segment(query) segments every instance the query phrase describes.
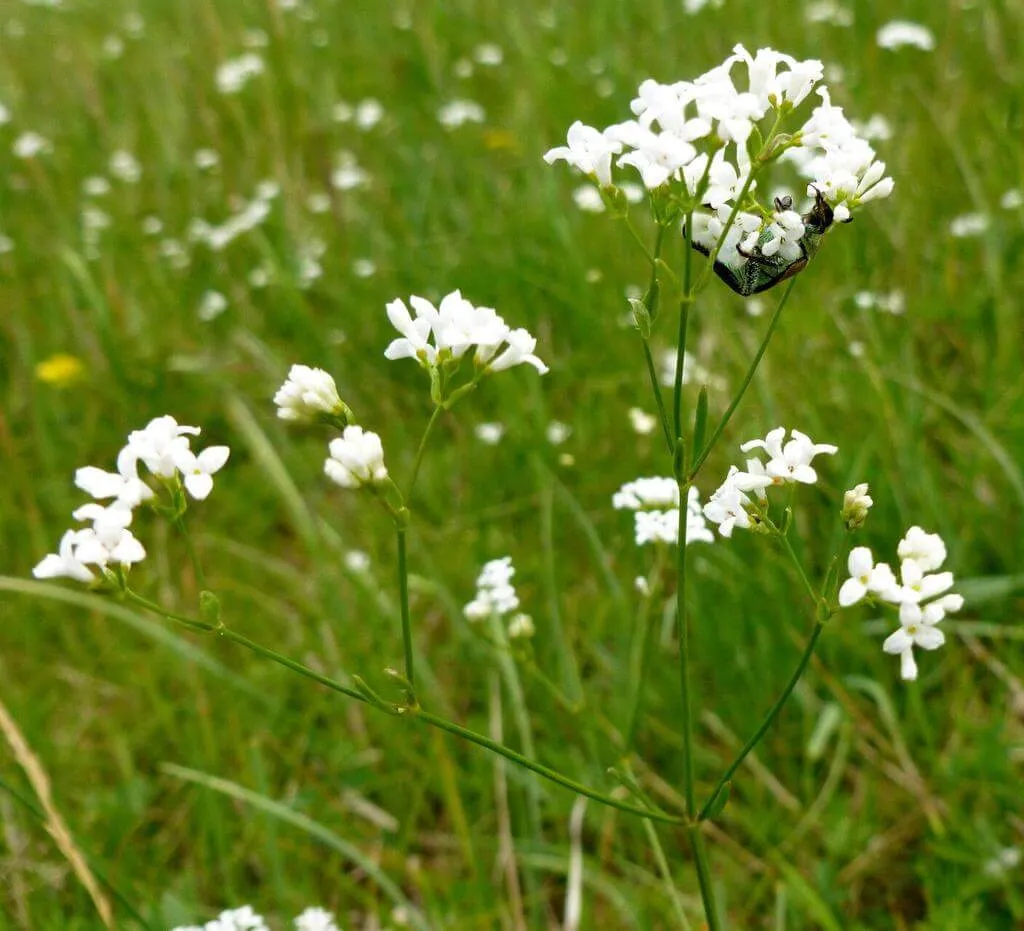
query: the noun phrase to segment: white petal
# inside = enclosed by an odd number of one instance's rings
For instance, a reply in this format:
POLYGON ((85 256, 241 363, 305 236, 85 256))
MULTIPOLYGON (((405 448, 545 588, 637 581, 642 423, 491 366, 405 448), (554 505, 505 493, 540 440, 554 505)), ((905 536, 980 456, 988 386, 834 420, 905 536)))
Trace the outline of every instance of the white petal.
POLYGON ((848 559, 848 570, 851 577, 867 576, 873 569, 873 556, 870 548, 861 546, 851 550, 848 559))
POLYGON ((883 650, 889 654, 896 654, 903 653, 910 650, 913 645, 913 639, 902 627, 894 632, 883 642, 883 650))
POLYGON ((901 654, 901 678, 905 681, 911 681, 916 680, 918 673, 917 665, 913 655, 913 651, 908 649, 901 654))
POLYGON ((838 599, 839 603, 842 607, 848 607, 858 602, 863 599, 867 592, 866 586, 857 578, 849 578, 844 582, 839 591, 838 599))
POLYGON ((924 625, 919 628, 914 636, 914 641, 916 645, 926 650, 933 650, 937 649, 945 643, 945 637, 941 629, 932 626, 924 625))
POLYGON ((213 479, 209 474, 198 472, 193 472, 185 475, 183 481, 186 489, 194 500, 203 500, 211 493, 213 486, 213 479))
POLYGON ((230 454, 230 448, 222 445, 209 447, 205 449, 197 456, 198 467, 208 474, 213 474, 220 470, 227 461, 230 454))

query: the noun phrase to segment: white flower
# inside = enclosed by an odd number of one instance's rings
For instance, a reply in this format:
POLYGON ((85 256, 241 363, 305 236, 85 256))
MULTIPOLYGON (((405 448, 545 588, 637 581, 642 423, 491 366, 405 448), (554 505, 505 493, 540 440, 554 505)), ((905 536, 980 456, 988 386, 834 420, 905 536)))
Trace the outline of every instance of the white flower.
POLYGON ((468 123, 484 123, 486 116, 483 108, 478 102, 462 99, 457 99, 449 102, 438 110, 437 117, 440 124, 448 129, 454 129, 468 123))
MULTIPOLYGON (((766 228, 770 237, 760 245, 760 253, 769 257, 777 255, 788 261, 794 261, 804 255, 800 242, 805 232, 805 226, 800 215, 796 211, 788 210, 776 213, 771 224, 766 228)), ((755 240, 745 249, 749 252, 759 244, 760 234, 750 234, 755 240)))
POLYGON ((595 213, 601 213, 605 211, 605 204, 602 198, 599 190, 590 184, 583 184, 575 189, 572 196, 577 207, 584 212, 595 213))
POLYGON ((558 160, 563 160, 585 174, 592 175, 603 188, 611 185, 611 157, 622 152, 622 143, 608 137, 596 129, 576 120, 568 130, 567 139, 567 146, 553 148, 544 155, 544 161, 549 165, 558 160))
POLYGON ((52 145, 48 139, 33 131, 23 133, 16 138, 12 147, 12 153, 18 158, 27 160, 42 154, 49 154, 52 150, 52 145))
POLYGON ((520 602, 511 581, 515 573, 510 556, 486 562, 477 579, 477 590, 475 598, 464 607, 464 614, 469 621, 477 621, 493 616, 499 617, 509 614, 518 609, 520 602))
POLYGON ((56 554, 48 554, 35 566, 32 572, 33 576, 38 579, 68 578, 85 583, 93 581, 95 577, 93 573, 77 556, 76 549, 85 530, 67 530, 62 537, 56 554))
POLYGON ((925 51, 932 51, 935 47, 935 37, 927 27, 913 22, 893 20, 880 27, 876 35, 876 41, 879 47, 891 50, 907 46, 918 48, 925 51))
POLYGON ((549 370, 545 363, 536 356, 533 351, 536 347, 537 339, 522 327, 509 331, 504 335, 505 349, 492 361, 486 361, 478 350, 477 361, 485 365, 490 372, 498 372, 523 363, 529 364, 536 369, 539 374, 546 374, 549 370))
POLYGON ((562 422, 556 420, 549 423, 545 429, 545 438, 550 444, 555 446, 563 444, 571 434, 572 430, 570 426, 562 422))
POLYGON ((845 492, 841 515, 848 530, 852 530, 863 525, 866 519, 868 511, 874 503, 872 497, 868 494, 869 488, 868 483, 859 483, 853 488, 845 492))
POLYGON ((125 150, 117 150, 111 156, 109 162, 109 171, 116 178, 126 183, 135 184, 140 180, 142 173, 141 166, 133 154, 125 150))
POLYGON ((898 598, 901 604, 919 604, 924 601, 948 590, 954 583, 953 573, 947 571, 933 574, 928 574, 920 564, 910 557, 901 562, 901 587, 898 598))
POLYGON ((261 57, 255 53, 250 52, 225 62, 218 67, 215 80, 219 91, 223 94, 235 94, 252 78, 264 72, 264 63, 261 57))
POLYGON ((486 67, 494 67, 500 65, 503 60, 503 51, 500 46, 493 43, 482 43, 474 48, 473 53, 474 60, 479 64, 486 67))
POLYGON ((1015 210, 1024 206, 1024 191, 1018 188, 1006 190, 1001 197, 999 203, 1002 208, 1008 210, 1015 210))
POLYGON ((628 415, 631 426, 635 433, 639 435, 649 435, 657 428, 658 422, 658 418, 654 415, 648 413, 637 407, 629 408, 628 415))
POLYGON ((505 432, 505 428, 503 424, 494 422, 486 422, 475 425, 474 433, 477 438, 486 445, 490 446, 494 446, 499 443, 505 432))
POLYGON ((316 420, 323 415, 337 415, 345 412, 345 406, 341 400, 333 377, 324 370, 299 364, 291 365, 287 379, 277 391, 273 400, 278 409, 276 414, 281 420, 310 423, 316 420))
POLYGON ((673 509, 668 511, 637 511, 634 518, 635 543, 639 546, 649 543, 664 543, 672 545, 678 543, 679 533, 679 509, 673 509))
POLYGON ((224 295, 217 291, 213 290, 207 290, 203 295, 197 310, 197 315, 199 320, 205 322, 211 321, 222 314, 227 309, 228 303, 224 295))
POLYGON ((154 496, 154 491, 131 470, 126 474, 119 472, 111 473, 96 467, 89 466, 76 469, 74 482, 76 486, 97 500, 113 499, 129 508, 133 508, 154 496))
POLYGON ((985 213, 968 213, 957 216, 950 222, 949 227, 950 234, 955 238, 965 238, 982 235, 988 228, 990 224, 990 219, 985 213))
POLYGON ((346 568, 351 572, 357 574, 363 574, 369 571, 371 563, 369 555, 363 551, 354 549, 348 551, 344 554, 343 561, 346 568))
POLYGON ((857 547, 850 551, 847 564, 850 577, 841 586, 838 595, 839 606, 848 607, 859 602, 869 594, 876 594, 884 600, 891 601, 897 600, 900 596, 899 586, 889 565, 885 563, 875 564, 869 547, 857 547))
POLYGON ((294 919, 294 931, 340 931, 335 921, 333 914, 324 909, 317 907, 312 907, 306 909, 294 919))
POLYGON ((437 360, 437 350, 427 342, 438 316, 437 311, 431 303, 420 297, 412 296, 409 301, 416 313, 416 318, 412 317, 403 300, 397 299, 386 305, 387 316, 392 325, 402 334, 401 338, 393 340, 385 351, 385 357, 390 360, 406 358, 416 358, 422 365, 433 366, 437 360))
POLYGON ((703 508, 703 514, 709 522, 718 525, 719 533, 724 537, 730 537, 734 528, 750 529, 752 521, 747 509, 753 502, 737 482, 745 485, 749 483, 735 466, 731 466, 723 484, 712 495, 703 508))
POLYGON ((897 553, 902 561, 911 560, 925 573, 940 568, 946 559, 947 549, 940 535, 927 533, 920 526, 912 526, 900 541, 897 548, 897 553))
POLYGON ((353 488, 368 484, 378 484, 388 479, 388 472, 383 461, 383 451, 380 437, 376 434, 354 425, 345 428, 341 437, 332 440, 329 446, 330 457, 325 462, 325 472, 330 479, 343 487, 353 488))
POLYGON ((510 619, 507 630, 509 639, 527 639, 533 637, 535 633, 535 626, 533 620, 529 615, 519 612, 510 619))
POLYGON ((690 141, 675 133, 667 131, 655 133, 634 120, 607 128, 604 134, 607 138, 621 143, 631 149, 620 156, 616 163, 622 166, 633 166, 639 171, 644 186, 650 190, 678 177, 679 171, 696 157, 697 151, 690 141))
POLYGON ((104 523, 97 522, 91 527, 79 531, 75 542, 74 557, 83 563, 104 568, 111 563, 127 566, 142 561, 147 555, 142 545, 127 528, 117 526, 116 522, 111 521, 104 523))
POLYGON ((377 125, 384 116, 384 108, 380 101, 373 98, 367 98, 358 103, 354 112, 354 123, 359 130, 366 131, 377 125))
POLYGON ((676 479, 669 477, 642 477, 622 485, 612 498, 613 508, 634 510, 653 509, 663 510, 678 507, 679 499, 679 491, 676 479))
POLYGON ((137 476, 137 464, 140 460, 152 474, 165 478, 173 477, 176 473, 178 457, 189 449, 188 435, 198 435, 201 428, 179 425, 171 415, 154 418, 144 429, 131 432, 126 445, 119 454, 117 464, 118 472, 124 476, 137 476))
POLYGON ((193 499, 202 500, 208 497, 213 487, 213 474, 220 470, 226 462, 230 453, 229 447, 221 445, 208 447, 196 455, 189 450, 183 450, 178 454, 176 466, 181 473, 184 486, 193 499))
POLYGON ((336 190, 347 191, 365 187, 369 184, 370 177, 366 170, 359 165, 354 154, 348 151, 340 151, 337 157, 337 165, 331 176, 331 184, 336 190))
POLYGON ((747 452, 755 448, 764 449, 770 457, 765 469, 768 476, 782 482, 798 482, 813 485, 817 480, 817 473, 810 464, 815 456, 821 454, 835 454, 839 448, 830 444, 815 444, 804 434, 795 430, 791 431, 791 439, 783 445, 783 440, 786 434, 786 428, 780 427, 769 432, 765 439, 757 439, 741 444, 740 451, 747 452))

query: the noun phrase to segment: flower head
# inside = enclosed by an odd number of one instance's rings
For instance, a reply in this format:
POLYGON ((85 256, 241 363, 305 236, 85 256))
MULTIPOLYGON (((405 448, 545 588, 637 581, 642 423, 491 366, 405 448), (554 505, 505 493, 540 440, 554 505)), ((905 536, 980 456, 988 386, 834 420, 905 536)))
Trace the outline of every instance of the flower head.
POLYGON ((863 526, 869 510, 873 504, 873 500, 868 493, 869 487, 867 483, 860 483, 853 488, 845 492, 841 515, 846 528, 851 531, 863 526))
POLYGON ((821 454, 834 455, 839 448, 830 444, 814 444, 808 436, 796 430, 790 431, 791 439, 783 444, 787 428, 779 427, 769 432, 764 439, 757 439, 741 444, 740 448, 744 453, 759 447, 767 452, 769 459, 765 466, 765 473, 777 483, 792 482, 811 484, 817 482, 817 474, 811 465, 812 458, 821 454))
POLYGON ((382 444, 379 436, 358 426, 352 425, 345 428, 341 437, 334 439, 329 445, 329 457, 325 462, 324 470, 328 477, 337 484, 347 488, 354 488, 370 484, 380 484, 388 478, 388 471, 384 464, 382 444))
POLYGON ((333 377, 322 369, 295 364, 290 369, 287 379, 277 391, 273 400, 278 409, 277 414, 280 419, 293 422, 310 423, 322 417, 341 416, 347 420, 351 413, 340 397, 333 377))
POLYGON ((602 187, 611 186, 611 156, 622 151, 622 143, 599 131, 576 120, 568 130, 567 139, 567 146, 553 148, 544 155, 545 162, 550 165, 559 160, 563 160, 585 174, 593 176, 602 187))
POLYGON ((516 573, 510 557, 506 556, 486 563, 478 576, 476 597, 463 608, 466 618, 471 621, 478 621, 492 616, 501 617, 516 611, 520 602, 511 580, 516 573))

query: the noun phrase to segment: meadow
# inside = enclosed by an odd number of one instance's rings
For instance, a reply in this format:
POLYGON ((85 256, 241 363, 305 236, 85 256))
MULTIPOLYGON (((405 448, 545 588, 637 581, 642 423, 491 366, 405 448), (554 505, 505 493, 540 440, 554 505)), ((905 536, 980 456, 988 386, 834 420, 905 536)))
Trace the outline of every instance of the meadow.
MULTIPOLYGON (((942 534, 966 604, 911 684, 880 647, 887 629, 867 607, 833 617, 792 700, 740 773, 706 840, 728 928, 1006 930, 1024 926, 1024 196, 1024 7, 999 0, 774 3, 737 0, 689 12, 680 1, 488 2, 2 0, 0 19, 0 424, 4 490, 0 503, 0 702, 51 783, 52 800, 115 912, 114 927, 169 929, 248 903, 279 929, 310 904, 334 911, 340 928, 702 928, 700 898, 684 831, 658 826, 669 882, 644 822, 532 776, 481 748, 350 701, 239 648, 74 586, 30 578, 83 500, 71 477, 85 463, 109 468, 126 435, 163 413, 203 427, 203 443, 232 447, 213 494, 188 514, 207 579, 233 629, 330 677, 395 692, 383 670, 403 662, 392 526, 378 508, 324 480, 324 433, 278 421, 271 398, 295 361, 329 370, 350 407, 382 437, 390 470, 407 476, 431 408, 425 377, 412 362, 386 362, 388 300, 417 293, 435 300, 454 289, 536 334, 548 375, 521 367, 489 380, 438 423, 419 475, 408 544, 419 697, 424 706, 611 794, 634 669, 635 580, 652 566, 610 496, 627 480, 665 472, 663 440, 629 411, 655 412, 627 300, 645 288, 646 264, 621 223, 576 202, 583 179, 541 160, 576 118, 598 126, 625 118, 640 81, 690 78, 721 61, 737 42, 823 59, 835 102, 871 130, 896 190, 830 238, 796 283, 767 356, 699 483, 706 498, 747 439, 787 423, 839 448, 801 499, 791 540, 814 579, 849 545, 837 512, 844 489, 869 481, 875 504, 856 542, 886 550, 914 523, 942 534), (500 652, 462 616, 483 563, 511 555, 520 597, 536 628, 522 657, 500 652), (929 27, 935 48, 880 48, 877 30, 894 15, 929 27), (567 922, 567 897, 583 910, 567 922)), ((814 613, 786 555, 766 538, 740 534, 694 550, 691 563, 697 784, 704 797, 789 678, 814 613)), ((44 826, 43 804, 7 739, 0 748, 0 928, 103 928, 88 892, 44 826)), ((761 339, 779 290, 743 300, 716 281, 701 296, 690 323, 689 409, 707 383, 712 417, 721 414, 761 339)), ((656 803, 679 810, 681 736, 673 600, 660 602, 633 767, 656 803)), ((173 610, 194 614, 200 587, 182 542, 165 523, 141 520, 150 558, 132 574, 140 592, 173 610)), ((668 314, 654 328, 655 349, 675 345, 668 314)))

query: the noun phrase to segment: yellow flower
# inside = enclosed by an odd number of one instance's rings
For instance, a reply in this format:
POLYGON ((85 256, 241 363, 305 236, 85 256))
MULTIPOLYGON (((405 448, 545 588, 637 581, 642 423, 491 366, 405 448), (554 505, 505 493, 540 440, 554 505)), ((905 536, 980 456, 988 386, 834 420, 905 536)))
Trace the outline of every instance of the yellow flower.
POLYGON ((65 353, 57 353, 38 363, 35 369, 35 373, 38 380, 58 388, 66 387, 82 378, 85 373, 85 365, 78 357, 65 353))
POLYGON ((505 150, 515 153, 518 153, 520 149, 516 135, 509 131, 502 129, 489 129, 484 132, 483 136, 485 145, 488 149, 496 151, 505 150))

